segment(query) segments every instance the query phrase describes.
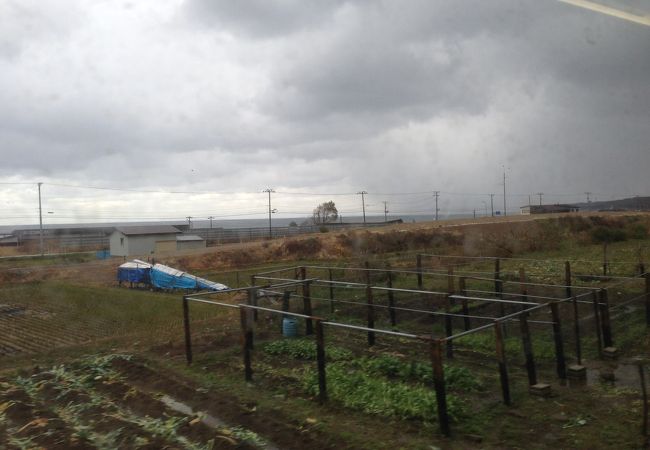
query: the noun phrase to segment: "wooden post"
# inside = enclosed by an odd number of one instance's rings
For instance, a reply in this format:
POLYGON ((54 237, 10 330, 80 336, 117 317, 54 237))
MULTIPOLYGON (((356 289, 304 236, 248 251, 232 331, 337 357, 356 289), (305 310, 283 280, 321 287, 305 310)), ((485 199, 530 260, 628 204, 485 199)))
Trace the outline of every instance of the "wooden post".
POLYGON ((549 304, 551 310, 553 323, 553 334, 555 346, 556 360, 556 368, 559 379, 566 379, 566 366, 564 352, 562 333, 561 326, 561 322, 558 305, 555 301, 549 304))
MULTIPOLYGON (((501 279, 500 266, 500 258, 495 259, 494 280, 494 289, 496 297, 503 300, 503 283, 501 279)), ((505 307, 505 303, 499 303, 499 312, 500 316, 506 315, 505 307)))
POLYGON ((327 398, 326 373, 326 360, 324 336, 322 320, 315 320, 316 336, 316 342, 317 350, 316 354, 317 358, 318 381, 319 385, 319 402, 322 404, 326 402, 327 398))
POLYGON ((532 343, 528 322, 528 313, 524 312, 519 316, 523 350, 525 358, 525 363, 527 371, 529 383, 530 386, 537 384, 537 380, 532 343))
MULTIPOLYGON (((528 302, 528 294, 527 290, 526 277, 525 268, 521 267, 519 270, 519 274, 520 300, 523 302, 528 302)), ((527 309, 527 305, 522 305, 522 310, 523 310, 527 309)))
POLYGON ((597 338, 597 345, 598 355, 602 356, 603 345, 602 332, 602 323, 600 315, 599 298, 597 290, 592 290, 592 297, 594 313, 595 326, 597 338))
MULTIPOLYGON (((461 301, 463 317, 464 329, 467 332, 471 327, 471 323, 469 315, 469 310, 468 301, 465 297, 461 301)), ((467 295, 466 288, 466 277, 459 277, 459 294, 463 297, 467 295)))
POLYGON ((603 245, 603 275, 607 277, 608 271, 608 257, 607 253, 608 249, 608 244, 606 241, 603 245))
POLYGON ((571 298, 572 296, 572 279, 570 262, 566 260, 565 265, 565 274, 566 298, 571 298))
POLYGON ((192 353, 191 334, 190 327, 189 306, 187 297, 183 296, 183 306, 184 334, 185 339, 186 361, 189 366, 192 362, 193 357, 192 353))
MULTIPOLYGON (((253 306, 257 306, 257 290, 249 290, 248 293, 249 294, 248 299, 248 304, 253 306)), ((251 279, 251 286, 254 287, 256 286, 256 276, 252 274, 251 279)), ((258 312, 257 310, 253 310, 253 319, 256 323, 258 319, 258 312)))
POLYGON ((431 339, 431 345, 430 352, 432 367, 434 386, 436 396, 438 417, 441 433, 446 436, 450 436, 449 418, 447 408, 444 372, 444 367, 442 361, 442 342, 438 339, 431 339))
POLYGON ((335 308, 334 307, 334 284, 332 283, 333 279, 333 272, 331 268, 328 269, 329 281, 330 281, 329 286, 330 311, 330 313, 334 313, 335 308))
POLYGON ((422 290, 423 289, 423 285, 422 264, 422 254, 418 254, 416 257, 417 282, 418 290, 422 290))
MULTIPOLYGON (((302 294, 303 298, 303 314, 307 316, 312 316, 312 310, 310 290, 310 281, 305 280, 302 284, 302 288, 303 290, 302 294)), ((306 335, 313 335, 313 324, 311 318, 306 318, 306 335)))
MULTIPOLYGON (((388 296, 388 309, 391 326, 396 326, 396 312, 394 308, 394 292, 390 289, 387 294, 388 296)), ((387 287, 392 290, 392 272, 390 269, 390 265, 388 265, 387 268, 388 269, 386 274, 387 278, 387 287)))
POLYGON ((502 325, 500 321, 495 321, 495 342, 496 354, 499 367, 500 379, 504 404, 511 405, 511 401, 509 385, 509 381, 506 362, 505 347, 504 343, 502 325))
POLYGON ((253 334, 250 314, 248 313, 251 311, 246 308, 240 307, 240 316, 242 332, 242 347, 244 364, 245 380, 248 382, 252 380, 251 351, 253 344, 253 334))
POLYGON ((572 296, 572 301, 574 316, 574 334, 576 350, 576 357, 578 365, 582 365, 581 348, 581 340, 579 320, 579 311, 578 307, 577 298, 572 296))
POLYGON ((644 277, 645 279, 645 303, 646 319, 646 323, 649 328, 650 326, 650 273, 645 273, 644 277))
POLYGON ((449 294, 453 295, 455 291, 454 272, 453 266, 449 265, 451 266, 448 266, 448 273, 447 277, 448 283, 448 290, 449 294))
MULTIPOLYGON (((451 303, 450 294, 448 294, 445 299, 445 312, 447 313, 445 316, 445 333, 447 338, 453 335, 453 326, 452 317, 448 314, 450 314, 451 303)), ((452 340, 448 339, 446 341, 446 353, 448 358, 451 359, 453 358, 453 344, 452 340)))
POLYGON ((600 314, 602 326, 603 339, 603 343, 604 347, 609 347, 613 346, 613 342, 611 330, 611 326, 609 310, 608 293, 607 289, 600 289, 600 314))
POLYGON ((638 369, 642 394, 642 421, 641 432, 643 436, 648 436, 648 399, 645 378, 643 362, 639 360, 638 365, 638 369))
POLYGON ((239 271, 236 271, 236 287, 239 288, 240 286, 240 275, 239 271))
POLYGON ((365 272, 364 270, 365 277, 365 281, 366 285, 371 285, 371 276, 369 268, 370 268, 368 260, 364 262, 365 272))
MULTIPOLYGON (((371 286, 367 285, 366 289, 367 311, 367 328, 374 329, 374 306, 372 290, 371 286)), ((375 343, 375 333, 369 330, 368 335, 368 345, 372 347, 375 343)))

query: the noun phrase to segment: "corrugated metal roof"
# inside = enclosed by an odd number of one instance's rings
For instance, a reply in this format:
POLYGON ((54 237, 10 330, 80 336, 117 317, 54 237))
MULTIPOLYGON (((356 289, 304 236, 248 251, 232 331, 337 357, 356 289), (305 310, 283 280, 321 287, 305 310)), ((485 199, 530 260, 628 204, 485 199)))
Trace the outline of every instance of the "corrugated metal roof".
POLYGON ((176 239, 178 240, 176 241, 201 241, 205 240, 200 236, 196 235, 178 235, 176 239))
POLYGON ((177 234, 182 232, 176 228, 172 226, 166 225, 155 225, 153 226, 135 226, 117 227, 116 230, 128 236, 137 235, 165 234, 177 234))

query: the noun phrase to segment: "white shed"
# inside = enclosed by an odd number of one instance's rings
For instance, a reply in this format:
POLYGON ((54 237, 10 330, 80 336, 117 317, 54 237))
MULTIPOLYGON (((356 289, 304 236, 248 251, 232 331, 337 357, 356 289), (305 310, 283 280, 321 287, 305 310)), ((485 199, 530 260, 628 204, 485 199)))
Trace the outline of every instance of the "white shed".
POLYGON ((112 256, 122 256, 147 255, 164 252, 174 252, 177 248, 176 238, 181 232, 175 227, 168 225, 158 225, 154 226, 133 226, 117 227, 115 231, 110 235, 110 252, 112 256))
POLYGON ((184 250, 206 248, 206 240, 200 236, 196 235, 188 235, 185 234, 176 236, 177 244, 177 250, 184 250))

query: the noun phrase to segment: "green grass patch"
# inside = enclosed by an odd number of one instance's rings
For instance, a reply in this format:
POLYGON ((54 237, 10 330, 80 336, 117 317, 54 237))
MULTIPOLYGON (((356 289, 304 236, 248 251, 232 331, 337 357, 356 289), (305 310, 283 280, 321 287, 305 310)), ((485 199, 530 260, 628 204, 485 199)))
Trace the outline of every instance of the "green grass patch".
MULTIPOLYGON (((312 340, 302 338, 300 339, 285 339, 274 341, 265 345, 263 349, 267 354, 274 355, 286 355, 295 359, 306 360, 316 360, 316 343, 312 340)), ((352 351, 336 346, 326 346, 326 358, 332 361, 345 360, 353 357, 352 351)))

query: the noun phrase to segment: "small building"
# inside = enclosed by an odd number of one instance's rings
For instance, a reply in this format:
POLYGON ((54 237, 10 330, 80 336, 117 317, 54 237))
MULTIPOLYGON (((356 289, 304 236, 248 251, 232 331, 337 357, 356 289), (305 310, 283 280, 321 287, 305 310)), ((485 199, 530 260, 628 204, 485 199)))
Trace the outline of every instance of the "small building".
POLYGON ((168 225, 158 225, 156 226, 133 226, 117 227, 111 235, 109 239, 111 256, 121 256, 144 255, 166 252, 174 252, 177 248, 177 237, 181 232, 175 227, 168 225))
POLYGON ((522 215, 539 214, 563 213, 578 212, 580 207, 574 205, 564 204, 555 204, 553 205, 528 205, 520 207, 522 215))
POLYGON ((183 234, 176 237, 176 250, 186 250, 206 248, 206 240, 200 236, 196 235, 187 235, 183 234))
POLYGON ((0 234, 0 246, 13 247, 17 247, 18 245, 18 240, 17 236, 11 235, 6 235, 2 234, 1 236, 0 234))

